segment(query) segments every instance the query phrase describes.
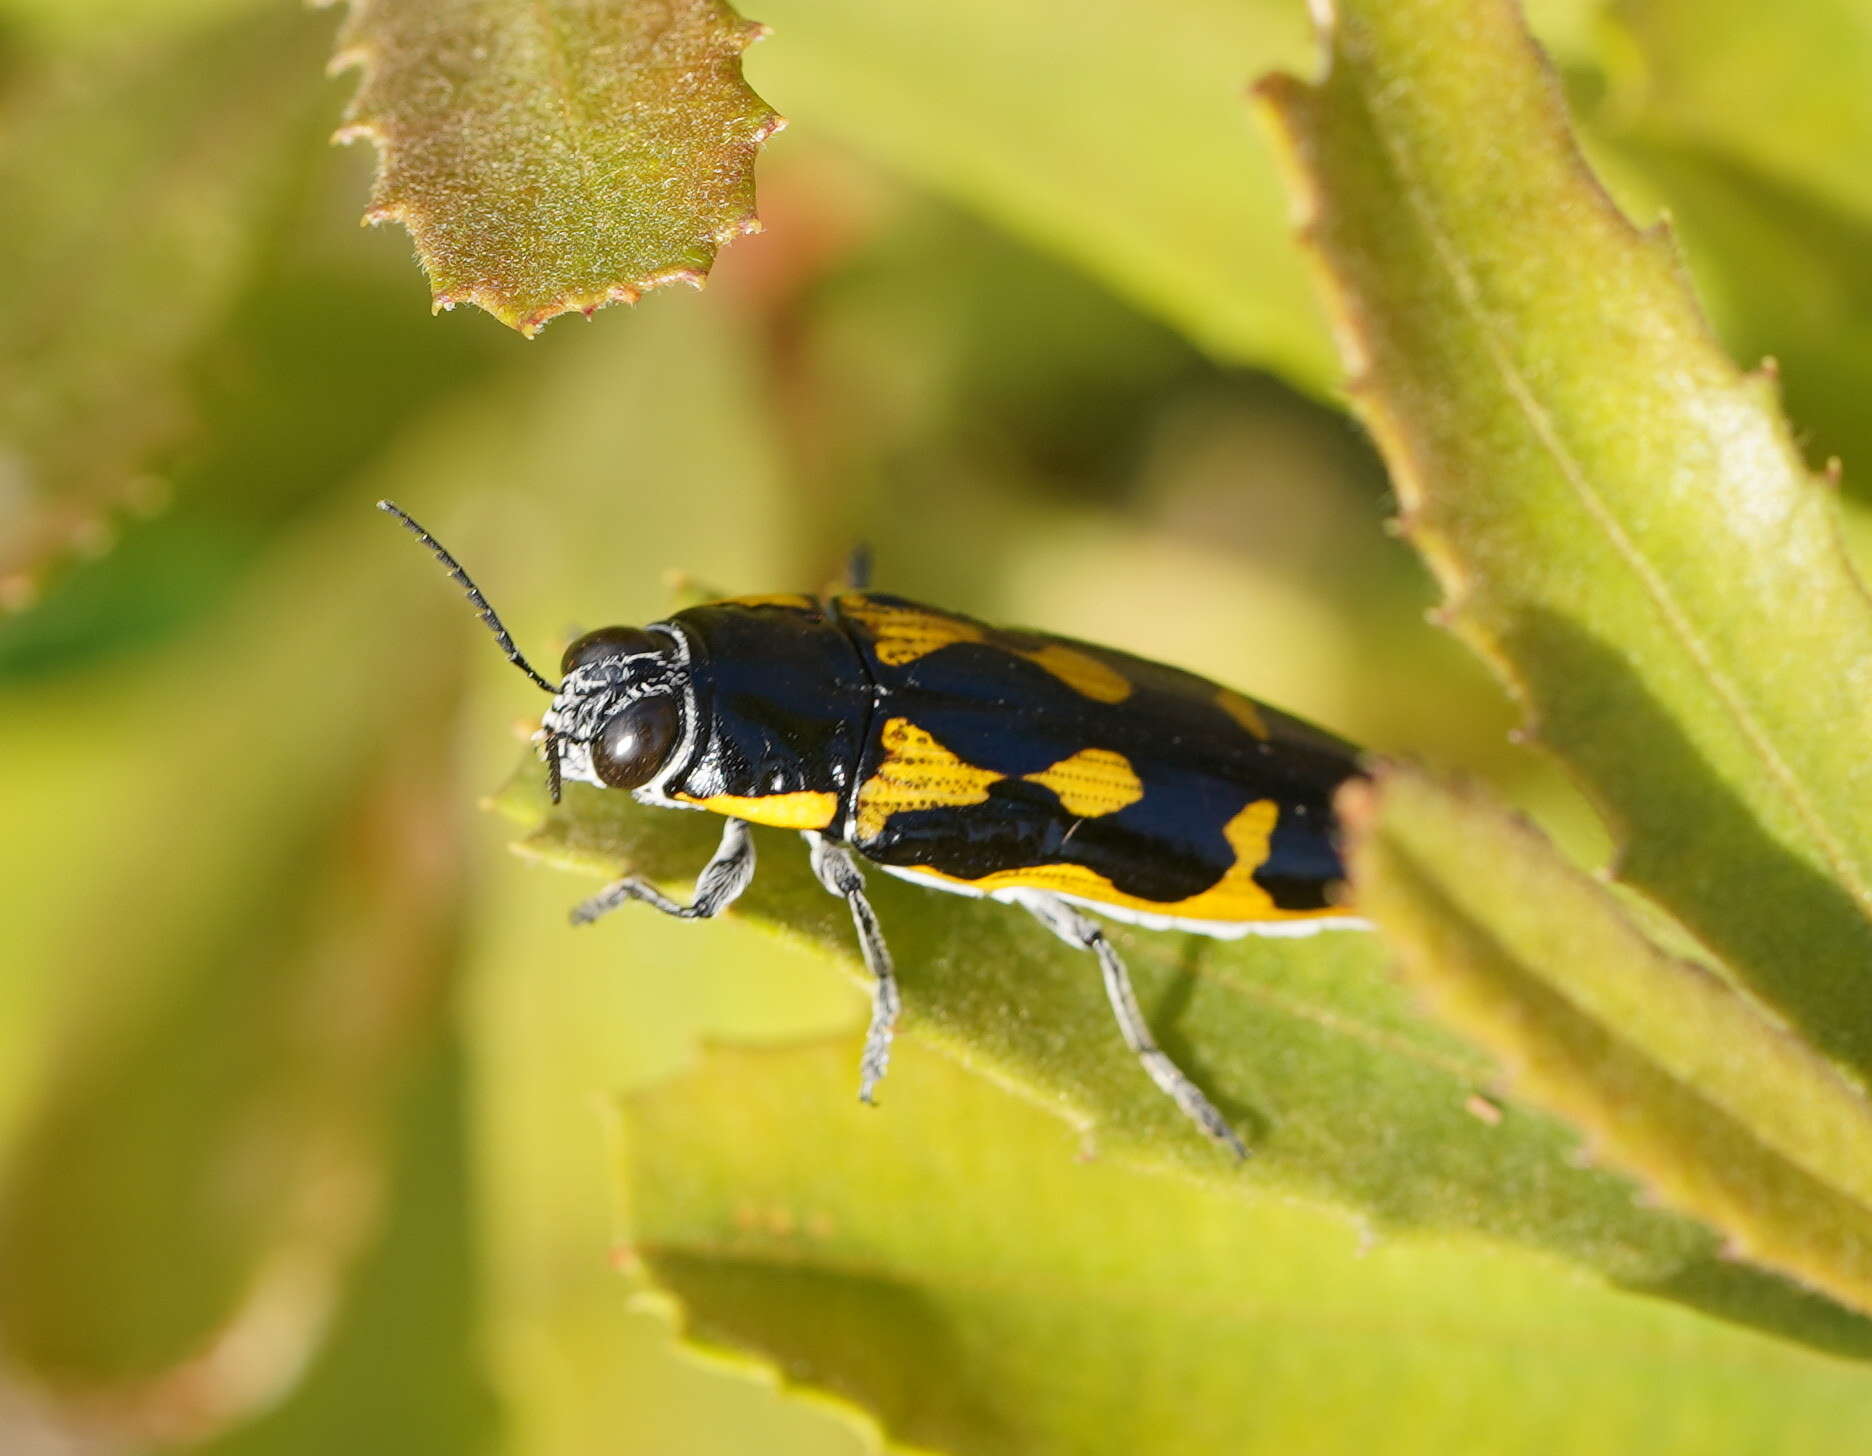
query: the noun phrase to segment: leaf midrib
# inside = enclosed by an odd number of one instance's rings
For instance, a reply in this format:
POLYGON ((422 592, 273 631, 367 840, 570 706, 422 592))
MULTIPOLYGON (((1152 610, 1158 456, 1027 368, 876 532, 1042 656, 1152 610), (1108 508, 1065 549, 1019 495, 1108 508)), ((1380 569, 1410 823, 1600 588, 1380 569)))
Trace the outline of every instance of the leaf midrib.
POLYGON ((547 61, 548 81, 561 116, 561 124, 578 169, 580 189, 589 208, 596 208, 601 204, 592 177, 588 125, 575 106, 564 45, 555 24, 550 0, 532 0, 530 8, 543 38, 543 50, 547 61))
MULTIPOLYGON (((1627 534, 1561 436, 1559 430, 1511 358, 1502 326, 1484 305, 1481 288, 1446 231, 1401 142, 1381 118, 1383 109, 1378 88, 1359 86, 1377 140, 1399 180, 1402 196, 1424 231, 1460 305, 1471 318, 1507 392, 1524 413, 1532 433, 1553 462, 1565 484, 1608 539, 1687 656, 1809 832, 1863 917, 1872 922, 1872 892, 1842 841, 1835 834, 1737 688, 1725 674, 1653 563, 1627 534)), ((1597 191, 1598 182, 1587 175, 1584 182, 1597 191)), ((1347 65, 1348 73, 1357 76, 1356 66, 1347 65)))

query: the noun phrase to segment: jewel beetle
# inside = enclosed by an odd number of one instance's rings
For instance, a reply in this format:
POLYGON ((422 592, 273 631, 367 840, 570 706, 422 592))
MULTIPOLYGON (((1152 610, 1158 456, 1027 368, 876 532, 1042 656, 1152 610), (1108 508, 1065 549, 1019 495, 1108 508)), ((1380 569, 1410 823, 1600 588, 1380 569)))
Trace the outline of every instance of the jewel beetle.
POLYGON ((576 925, 635 900, 682 919, 709 919, 730 905, 750 883, 756 863, 750 823, 801 832, 817 879, 848 906, 873 984, 873 1008, 860 1066, 860 1097, 868 1101, 886 1069, 900 998, 891 957, 859 863, 925 886, 1020 906, 1066 942, 1095 956, 1123 1038, 1154 1082, 1210 1137, 1245 1157, 1243 1143, 1207 1097, 1153 1041, 1122 961, 1093 916, 1217 937, 1297 935, 1366 925, 1336 898, 1343 875, 1332 805, 1335 789, 1360 772, 1355 749, 1334 735, 1189 672, 1082 641, 987 625, 969 617, 868 590, 862 579, 830 598, 789 594, 738 597, 694 606, 642 627, 612 625, 584 634, 565 648, 558 685, 536 672, 457 560, 400 507, 381 501, 463 588, 508 658, 552 697, 539 733, 555 803, 564 778, 627 792, 643 804, 712 812, 724 818, 722 840, 683 904, 636 876, 621 877, 571 911, 576 925))

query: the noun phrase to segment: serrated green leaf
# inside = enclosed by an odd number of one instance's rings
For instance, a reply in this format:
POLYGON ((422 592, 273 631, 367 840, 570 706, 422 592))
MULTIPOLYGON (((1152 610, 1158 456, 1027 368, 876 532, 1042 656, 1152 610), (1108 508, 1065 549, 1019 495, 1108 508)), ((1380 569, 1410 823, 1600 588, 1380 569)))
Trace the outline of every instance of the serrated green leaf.
POLYGON ((1484 1450, 1498 1456, 1645 1451, 1663 1456, 1815 1451, 1856 1442, 1872 1404, 1859 1370, 1789 1345, 1576 1279, 1550 1261, 1472 1236, 1359 1242, 1349 1229, 1261 1191, 1242 1196, 1071 1156, 1071 1141, 1043 1116, 916 1047, 900 1058, 895 1099, 877 1112, 848 1097, 854 1041, 766 1050, 712 1050, 692 1072, 625 1100, 621 1135, 629 1250, 655 1287, 675 1301, 689 1337, 791 1383, 854 1405, 901 1448, 1012 1456, 1219 1452, 1384 1452, 1391 1456, 1484 1450))
MULTIPOLYGON (((1856 6, 1822 3, 1792 7, 1788 14, 1676 5, 1670 0, 1636 0, 1613 12, 1614 85, 1588 118, 1603 154, 1644 175, 1669 215, 1715 323, 1738 360, 1777 360, 1787 406, 1809 461, 1872 459, 1872 428, 1862 404, 1872 386, 1872 189, 1856 160, 1869 146, 1867 96, 1872 94, 1872 31, 1856 6)), ((1842 484, 1862 501, 1870 484, 1862 470, 1846 470, 1842 484)))
POLYGON ((1772 358, 1806 457, 1838 473, 1848 509, 1864 506, 1872 481, 1862 462, 1872 459, 1872 418, 1862 406, 1872 390, 1872 224, 1823 198, 1703 149, 1656 142, 1638 133, 1622 131, 1610 145, 1653 180, 1669 204, 1672 223, 1736 358, 1772 358))
POLYGON ((1501 1056, 1518 1090, 1585 1129, 1595 1150, 1642 1178, 1661 1198, 1727 1232, 1734 1253, 1772 1267, 1861 1310, 1872 1309, 1872 1105, 1825 1062, 1705 968, 1670 956, 1647 941, 1607 890, 1568 865, 1532 827, 1513 820, 1476 790, 1455 790, 1418 771, 1393 767, 1342 797, 1360 903, 1381 925, 1411 978, 1445 1017, 1501 1056))
MULTIPOLYGON (((897 961, 905 1008, 901 1028, 1078 1127, 1087 1147, 1120 1163, 1176 1172, 1212 1188, 1291 1194, 1352 1210, 1374 1228, 1479 1231, 1553 1252, 1626 1284, 1654 1289, 1739 1319, 1833 1346, 1856 1319, 1773 1291, 1773 1281, 1720 1261, 1714 1237, 1698 1224, 1639 1204, 1629 1183, 1580 1163, 1572 1136, 1540 1114, 1491 1100, 1494 1065, 1419 1015, 1382 972, 1378 940, 1364 933, 1325 934, 1303 941, 1229 941, 1115 931, 1157 1035, 1246 1133, 1255 1155, 1244 1168, 1206 1143, 1151 1085, 1120 1043, 1093 966, 1012 907, 939 895, 874 874, 869 889, 897 961)), ((720 831, 715 817, 642 807, 624 795, 568 784, 563 805, 550 808, 536 763, 521 771, 496 802, 507 815, 532 828, 522 853, 609 877, 625 866, 671 884, 694 877, 720 831)), ((822 947, 863 984, 845 910, 816 884, 796 837, 756 830, 760 868, 736 910, 822 947)), ((879 1093, 885 1120, 903 1094, 887 1077, 879 1093)), ((857 1095, 856 1063, 845 1096, 857 1095)))
POLYGON ((1553 80, 1507 0, 1348 0, 1333 7, 1326 78, 1310 86, 1282 77, 1266 90, 1289 153, 1306 235, 1320 258, 1357 398, 1393 469, 1408 532, 1445 584, 1448 621, 1525 699, 1531 732, 1575 770, 1612 824, 1623 877, 1656 898, 1819 1046, 1863 1071, 1872 1065, 1872 980, 1845 970, 1872 962, 1872 826, 1858 808, 1872 791, 1872 610, 1839 545, 1833 497, 1803 466, 1766 377, 1740 375, 1711 340, 1667 236, 1638 234, 1612 206, 1578 157, 1553 80))
POLYGON ((1612 53, 1621 62, 1612 99, 1614 116, 1659 141, 1685 144, 1747 163, 1771 179, 1797 184, 1855 212, 1861 220, 1872 219, 1872 177, 1863 161, 1872 148, 1872 10, 1854 0, 1810 0, 1771 11, 1745 0, 1615 0, 1606 10, 1622 42, 1612 53))
POLYGON ((608 0, 516 6, 497 0, 350 0, 333 67, 363 72, 340 139, 369 138, 379 147, 379 176, 366 220, 400 222, 409 230, 430 278, 435 306, 474 303, 528 336, 556 315, 634 300, 649 289, 677 281, 700 287, 719 246, 755 229, 753 163, 760 144, 780 126, 779 118, 741 79, 741 54, 765 29, 741 21, 723 0, 608 0))

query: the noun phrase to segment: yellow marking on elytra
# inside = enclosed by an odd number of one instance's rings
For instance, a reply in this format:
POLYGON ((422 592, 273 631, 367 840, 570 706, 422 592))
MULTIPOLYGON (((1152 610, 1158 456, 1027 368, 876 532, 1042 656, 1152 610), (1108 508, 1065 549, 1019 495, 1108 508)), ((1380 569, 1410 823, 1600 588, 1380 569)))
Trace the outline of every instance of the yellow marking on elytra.
POLYGON ((926 609, 878 603, 863 594, 853 593, 838 598, 839 609, 870 632, 878 661, 889 666, 903 666, 946 647, 960 643, 989 645, 1028 660, 1083 696, 1106 703, 1122 702, 1134 689, 1121 673, 1080 649, 1050 641, 1036 647, 1019 646, 978 623, 926 609))
POLYGON ((699 798, 677 792, 674 797, 723 815, 777 828, 801 830, 816 830, 831 827, 837 812, 839 798, 834 792, 799 791, 766 796, 744 797, 723 795, 699 798))
POLYGON ((880 662, 890 666, 903 666, 954 643, 977 643, 987 641, 986 631, 978 624, 931 611, 875 602, 862 594, 844 594, 837 600, 841 611, 864 626, 872 634, 874 650, 880 662))
POLYGON ((815 599, 805 594, 776 593, 739 596, 726 599, 722 604, 754 608, 771 607, 795 610, 814 610, 817 606, 815 599))
POLYGON ((1227 825, 1224 831, 1236 858, 1216 885, 1183 900, 1170 902, 1153 901, 1125 893, 1099 872, 1076 864, 1042 865, 999 871, 977 879, 954 876, 923 866, 910 867, 914 873, 987 892, 1015 888, 1032 888, 1075 896, 1087 901, 1193 921, 1216 923, 1307 920, 1343 916, 1348 912, 1341 905, 1309 910, 1287 910, 1275 905, 1269 892, 1252 879, 1253 871, 1267 860, 1271 836, 1280 811, 1273 799, 1249 802, 1227 825))
POLYGON ((932 808, 965 806, 986 802, 989 787, 1006 776, 997 771, 978 768, 965 762, 908 719, 899 717, 887 720, 880 739, 885 755, 875 772, 860 786, 855 805, 856 830, 860 839, 876 838, 894 814, 932 808))
POLYGON ((1226 687, 1217 691, 1216 703, 1227 715, 1256 738, 1267 740, 1269 733, 1259 708, 1254 702, 1226 687))
POLYGON ((1025 779, 1052 789, 1067 812, 1082 818, 1093 818, 1117 812, 1141 799, 1144 794, 1143 784, 1124 755, 1111 750, 1092 748, 1083 750, 1040 771, 1024 775, 1025 779))
POLYGON ((1121 673, 1084 652, 1058 643, 1050 643, 1035 650, 1013 649, 1019 655, 1036 664, 1083 696, 1105 703, 1120 703, 1132 693, 1132 684, 1121 673))

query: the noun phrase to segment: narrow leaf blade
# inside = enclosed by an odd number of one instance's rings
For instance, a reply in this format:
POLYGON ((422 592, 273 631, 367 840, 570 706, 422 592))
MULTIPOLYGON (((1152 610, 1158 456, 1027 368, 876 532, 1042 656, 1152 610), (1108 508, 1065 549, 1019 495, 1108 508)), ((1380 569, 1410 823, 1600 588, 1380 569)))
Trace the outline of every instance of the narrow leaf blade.
POLYGON ((1348 0, 1333 7, 1327 76, 1315 85, 1278 77, 1264 90, 1288 153, 1305 232, 1319 257, 1355 394, 1393 469, 1409 534, 1443 581, 1452 627, 1494 665, 1528 706, 1530 731, 1574 769, 1609 819, 1621 849, 1620 874, 1659 900, 1822 1047, 1863 1071, 1872 1065, 1872 979, 1840 970, 1872 964, 1872 827, 1860 810, 1872 788, 1872 610, 1839 545, 1832 496, 1804 468, 1766 376, 1739 374, 1712 341, 1666 237, 1637 233, 1611 205, 1577 154, 1555 82, 1507 0, 1348 0))
POLYGON ((1731 1249, 1864 1310, 1872 1309, 1872 1107, 1827 1064, 1702 967, 1667 956, 1639 933, 1607 890, 1566 864, 1537 831, 1502 812, 1475 790, 1455 790, 1415 770, 1387 769, 1372 788, 1357 787, 1341 798, 1353 836, 1352 860, 1362 905, 1381 922, 1407 973, 1445 1017, 1500 1055, 1518 1090, 1587 1130, 1593 1147, 1646 1182, 1660 1197, 1727 1232, 1731 1249))

